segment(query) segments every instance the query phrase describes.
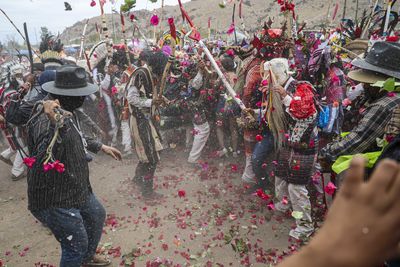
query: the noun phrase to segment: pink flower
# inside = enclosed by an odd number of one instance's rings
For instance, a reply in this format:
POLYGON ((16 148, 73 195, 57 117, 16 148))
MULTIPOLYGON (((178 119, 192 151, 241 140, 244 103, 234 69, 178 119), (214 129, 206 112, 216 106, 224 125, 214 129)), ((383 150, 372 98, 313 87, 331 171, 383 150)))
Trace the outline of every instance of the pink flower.
POLYGON ((238 166, 236 164, 232 164, 231 167, 232 172, 237 172, 238 170, 238 166))
POLYGON ((337 188, 332 182, 329 182, 325 187, 324 189, 327 194, 329 195, 333 195, 335 192, 337 188))
POLYGON ((132 12, 132 15, 131 13, 129 17, 131 21, 135 20, 135 16, 132 12))
POLYGON ((178 190, 178 195, 181 199, 182 198, 186 196, 186 194, 185 190, 178 190))
POLYGON ((193 137, 194 136, 198 134, 199 134, 199 130, 193 129, 192 132, 193 137))
POLYGON ((262 169, 266 169, 267 167, 267 163, 263 163, 262 165, 262 169))
POLYGON ((271 199, 271 195, 270 195, 263 193, 261 197, 261 199, 267 201, 271 199))
POLYGON ((261 84, 263 85, 261 86, 268 86, 269 82, 267 79, 263 79, 265 80, 262 80, 261 84))
POLYGON ((203 162, 205 163, 200 163, 201 167, 202 167, 202 171, 208 171, 209 166, 207 162, 203 162))
POLYGON ((59 173, 63 173, 65 170, 65 165, 57 160, 58 161, 54 162, 54 169, 59 173))
POLYGON ((44 172, 47 172, 53 169, 54 169, 54 164, 52 163, 45 163, 47 164, 43 164, 43 168, 44 172))
POLYGON ((36 158, 34 157, 26 157, 28 158, 24 158, 23 161, 26 166, 30 169, 31 169, 36 161, 36 158))
POLYGON ((288 205, 289 202, 287 197, 285 196, 284 196, 281 202, 283 205, 288 205))
POLYGON ((96 6, 96 1, 94 0, 92 0, 90 4, 91 8, 92 7, 96 6))
POLYGON ((390 143, 394 140, 394 136, 392 135, 386 135, 385 140, 389 143, 390 143))
POLYGON ((272 202, 268 204, 267 207, 269 210, 275 210, 275 206, 273 202, 272 202))
POLYGON ((232 23, 227 31, 227 34, 230 35, 231 34, 235 31, 235 27, 234 23, 232 23))
POLYGON ((154 26, 158 26, 159 22, 159 18, 158 16, 154 14, 151 18, 150 21, 150 23, 154 26))
POLYGON ((257 142, 261 142, 263 140, 263 136, 258 134, 257 136, 256 134, 256 140, 257 142))
POLYGON ((350 106, 352 103, 350 99, 347 98, 342 101, 342 105, 345 107, 350 106))
POLYGON ((234 57, 235 55, 235 53, 233 49, 230 49, 226 51, 226 54, 229 56, 234 57))
POLYGON ((390 36, 386 38, 386 41, 389 42, 398 42, 399 38, 399 36, 390 36))
POLYGON ((392 92, 390 92, 386 95, 389 97, 395 97, 396 95, 396 93, 392 92))
POLYGON ((262 189, 258 189, 254 194, 254 195, 259 197, 261 199, 265 201, 267 201, 271 199, 271 195, 266 194, 262 189))
POLYGON ((118 93, 118 90, 114 85, 111 89, 111 95, 113 96, 118 93))

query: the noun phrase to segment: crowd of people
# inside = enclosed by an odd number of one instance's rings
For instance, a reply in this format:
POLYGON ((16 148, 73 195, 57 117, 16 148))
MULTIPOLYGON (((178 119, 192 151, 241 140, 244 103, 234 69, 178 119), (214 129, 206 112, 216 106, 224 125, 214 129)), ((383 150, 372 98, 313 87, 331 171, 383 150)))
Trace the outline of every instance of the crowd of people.
MULTIPOLYGON (((244 171, 241 178, 247 193, 266 199, 275 199, 274 209, 284 213, 290 210, 296 213, 296 226, 288 235, 298 240, 307 240, 315 231, 312 213, 315 204, 310 197, 313 191, 326 192, 342 186, 349 188, 363 179, 368 180, 377 163, 386 158, 400 161, 400 44, 395 33, 389 38, 377 38, 373 36, 355 50, 344 48, 348 43, 356 43, 339 29, 322 32, 300 33, 295 42, 287 33, 285 27, 273 29, 271 21, 253 37, 232 45, 220 40, 207 42, 205 46, 193 41, 180 40, 178 44, 169 36, 153 46, 139 46, 142 40, 137 40, 137 47, 110 44, 107 40, 102 40, 88 51, 84 60, 63 54, 63 45, 50 36, 45 36, 33 64, 27 66, 15 60, 6 61, 1 65, 0 94, 0 124, 7 149, 1 153, 0 160, 9 165, 11 178, 15 181, 27 177, 29 209, 36 218, 52 231, 62 248, 61 266, 106 266, 109 262, 95 255, 105 217, 105 210, 92 191, 89 178, 89 165, 94 153, 102 151, 116 160, 136 154, 137 165, 131 182, 140 189, 144 200, 153 203, 163 196, 154 191, 153 178, 162 157, 161 151, 181 146, 186 149, 188 163, 195 168, 207 161, 206 146, 215 147, 214 158, 232 157, 243 160, 244 171), (359 153, 367 160, 367 173, 358 171, 356 179, 352 175, 351 168, 351 161, 359 153), (330 173, 331 182, 327 184, 323 174, 330 173), (71 241, 66 233, 75 236, 71 241)), ((351 257, 343 251, 344 259, 333 266, 367 266, 356 263, 357 257, 351 257), (344 264, 347 259, 355 265, 344 264)), ((314 266, 306 256, 290 265, 290 260, 282 266, 314 266)), ((334 204, 332 213, 340 214, 344 203, 334 204)), ((341 192, 339 199, 354 197, 348 192, 341 192)), ((310 244, 315 251, 322 251, 316 244, 320 238, 310 244)), ((334 228, 331 214, 327 228, 334 228)), ((398 188, 397 181, 385 186, 398 188)))

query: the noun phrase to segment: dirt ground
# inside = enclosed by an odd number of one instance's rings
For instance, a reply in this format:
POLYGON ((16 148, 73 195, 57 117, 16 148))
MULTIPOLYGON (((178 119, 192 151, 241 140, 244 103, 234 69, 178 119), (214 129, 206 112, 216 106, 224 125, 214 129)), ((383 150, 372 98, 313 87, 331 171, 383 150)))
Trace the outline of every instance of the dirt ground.
MULTIPOLYGON (((295 250, 297 245, 290 242, 288 232, 294 222, 292 218, 285 218, 272 214, 267 205, 256 197, 243 194, 244 188, 240 178, 243 168, 244 158, 219 160, 212 157, 199 168, 186 163, 187 154, 183 150, 175 149, 164 153, 156 174, 157 191, 166 196, 160 205, 147 206, 130 183, 137 161, 135 157, 128 158, 121 162, 114 161, 103 155, 98 155, 91 165, 91 181, 95 193, 106 208, 108 216, 101 242, 101 253, 107 254, 113 261, 112 266, 161 266, 201 266, 267 266, 275 263, 288 251, 295 250)), ((49 231, 38 223, 27 209, 26 179, 16 182, 10 181, 10 167, 0 161, 0 263, 9 267, 59 266, 60 250, 59 245, 49 231)))

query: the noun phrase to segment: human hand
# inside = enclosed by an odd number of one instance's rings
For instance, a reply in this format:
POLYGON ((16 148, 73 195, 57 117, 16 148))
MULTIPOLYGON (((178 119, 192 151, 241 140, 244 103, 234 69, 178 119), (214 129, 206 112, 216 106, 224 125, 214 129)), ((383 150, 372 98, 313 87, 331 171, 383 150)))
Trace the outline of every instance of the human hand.
POLYGON ((120 161, 122 160, 122 156, 121 152, 117 149, 109 146, 103 145, 102 144, 101 150, 106 154, 110 156, 116 160, 120 161))
MULTIPOLYGON (((356 267, 377 266, 386 260, 400 256, 399 244, 400 238, 400 193, 400 164, 390 160, 383 160, 379 165, 368 182, 364 183, 365 159, 357 156, 352 162, 341 187, 329 211, 323 226, 302 253, 304 257, 310 256, 312 264, 305 266, 327 266, 356 267)), ((283 264, 280 267, 293 265, 283 264)))
POLYGON ((161 106, 165 104, 165 101, 163 97, 159 98, 158 96, 157 98, 153 99, 152 104, 156 106, 161 106))
POLYGON ((255 114, 254 110, 250 108, 246 108, 242 110, 242 113, 246 116, 250 116, 248 115, 253 116, 255 114))
POLYGON ((44 113, 47 115, 51 122, 55 123, 56 121, 56 110, 60 108, 60 104, 58 100, 47 100, 43 102, 44 113))
POLYGON ((280 85, 276 85, 273 87, 273 91, 277 93, 281 96, 282 100, 285 96, 286 98, 287 93, 285 89, 281 86, 280 85))
POLYGON ((204 61, 201 59, 200 59, 198 63, 198 69, 202 71, 205 70, 206 65, 204 61))

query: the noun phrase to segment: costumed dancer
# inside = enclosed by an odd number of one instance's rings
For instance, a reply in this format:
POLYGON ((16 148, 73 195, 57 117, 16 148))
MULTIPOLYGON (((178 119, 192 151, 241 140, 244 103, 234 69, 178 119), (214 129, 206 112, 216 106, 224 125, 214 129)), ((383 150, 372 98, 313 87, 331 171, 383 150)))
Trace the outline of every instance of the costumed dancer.
POLYGON ((279 201, 275 206, 277 210, 284 212, 288 210, 290 206, 282 204, 282 199, 288 199, 293 210, 301 214, 300 218, 296 218, 296 228, 291 230, 289 234, 292 238, 301 239, 308 238, 314 231, 311 213, 311 204, 309 199, 309 195, 306 185, 310 182, 315 166, 318 150, 318 144, 317 112, 315 101, 315 90, 312 85, 306 82, 297 82, 289 76, 289 69, 288 60, 284 58, 277 58, 265 63, 264 69, 277 74, 277 83, 272 90, 278 92, 286 109, 288 125, 288 129, 283 129, 285 137, 283 141, 283 146, 277 149, 277 164, 275 172, 275 196, 279 201), (284 67, 284 72, 276 71, 277 66, 284 67), (281 76, 278 74, 286 74, 281 76))
POLYGON ((130 120, 131 132, 139 162, 136 168, 135 175, 133 181, 141 187, 142 196, 146 199, 154 199, 160 197, 160 194, 155 193, 153 187, 154 174, 158 163, 160 159, 159 153, 163 148, 158 130, 158 122, 155 114, 153 114, 152 109, 157 107, 163 103, 163 99, 157 98, 155 89, 161 78, 168 59, 162 52, 155 52, 147 50, 140 54, 139 59, 141 67, 135 70, 131 77, 127 87, 126 97, 129 104, 130 112, 130 120))
POLYGON ((204 95, 201 94, 201 89, 204 88, 205 76, 205 72, 206 65, 204 61, 200 59, 197 65, 197 71, 191 72, 195 74, 189 82, 188 85, 188 90, 192 92, 192 97, 189 99, 188 104, 189 110, 193 116, 192 120, 193 124, 194 131, 194 137, 192 147, 188 158, 188 162, 193 164, 197 163, 206 144, 210 134, 210 126, 208 122, 205 110, 204 95))
POLYGON ((0 160, 12 166, 11 173, 11 177, 14 182, 25 177, 26 166, 24 164, 23 160, 26 149, 22 136, 22 128, 11 126, 6 119, 7 118, 6 113, 10 104, 13 100, 13 96, 17 95, 21 87, 27 87, 25 91, 29 90, 31 85, 23 82, 23 75, 24 69, 21 64, 15 62, 11 62, 2 67, 2 88, 0 88, 0 114, 1 118, 0 127, 5 137, 9 144, 9 148, 3 151, 0 155, 0 160), (14 162, 10 159, 15 155, 14 162))
MULTIPOLYGON (((217 114, 217 134, 218 142, 221 150, 217 152, 219 157, 225 156, 229 152, 225 145, 224 134, 224 129, 229 128, 231 136, 231 146, 233 153, 233 157, 238 157, 239 152, 238 149, 238 130, 236 118, 240 116, 240 107, 233 101, 232 97, 227 96, 225 92, 224 92, 226 88, 222 87, 223 92, 220 93, 220 97, 216 112, 217 114)), ((235 73, 236 65, 233 59, 229 55, 224 55, 220 61, 228 81, 233 88, 237 80, 237 76, 235 73)))

